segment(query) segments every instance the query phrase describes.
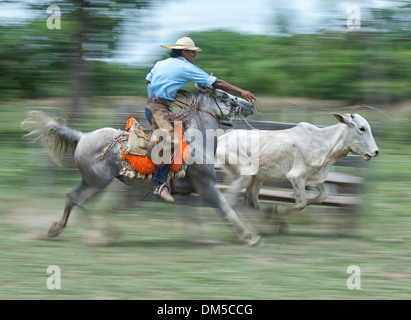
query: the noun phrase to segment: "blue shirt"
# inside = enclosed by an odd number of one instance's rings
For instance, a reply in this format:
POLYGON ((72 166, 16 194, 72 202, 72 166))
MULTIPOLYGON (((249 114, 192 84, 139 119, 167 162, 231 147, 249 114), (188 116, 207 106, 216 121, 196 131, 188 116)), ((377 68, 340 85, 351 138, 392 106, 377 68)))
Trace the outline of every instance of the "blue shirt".
POLYGON ((148 97, 150 98, 155 94, 157 98, 161 98, 174 101, 178 90, 189 82, 193 82, 210 87, 218 79, 210 73, 210 75, 204 72, 203 70, 191 63, 182 56, 175 58, 169 58, 157 62, 152 69, 146 76, 146 80, 150 81, 147 88, 148 97))

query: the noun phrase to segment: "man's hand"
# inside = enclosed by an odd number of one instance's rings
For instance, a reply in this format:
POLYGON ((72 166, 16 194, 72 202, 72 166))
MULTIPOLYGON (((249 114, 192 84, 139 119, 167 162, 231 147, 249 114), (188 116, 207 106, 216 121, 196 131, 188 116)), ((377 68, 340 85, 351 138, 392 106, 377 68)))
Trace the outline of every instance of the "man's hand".
POLYGON ((256 98, 250 91, 244 90, 241 91, 241 96, 246 100, 251 103, 254 103, 256 100, 256 98))
POLYGON ((228 91, 239 93, 244 99, 253 104, 256 100, 256 98, 250 91, 241 89, 241 88, 234 86, 221 79, 218 79, 213 83, 213 87, 223 90, 228 91))

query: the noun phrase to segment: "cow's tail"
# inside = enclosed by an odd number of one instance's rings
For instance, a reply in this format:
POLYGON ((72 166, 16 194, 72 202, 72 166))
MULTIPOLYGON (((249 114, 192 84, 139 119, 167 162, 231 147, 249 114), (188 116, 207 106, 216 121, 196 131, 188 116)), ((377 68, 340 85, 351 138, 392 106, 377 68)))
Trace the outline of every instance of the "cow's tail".
POLYGON ((55 163, 60 166, 61 164, 61 157, 70 149, 73 153, 77 145, 83 134, 82 132, 69 128, 66 124, 58 122, 57 120, 40 111, 30 111, 28 114, 28 118, 21 123, 22 127, 30 131, 26 136, 37 136, 36 139, 41 139, 44 147, 52 157, 55 163))

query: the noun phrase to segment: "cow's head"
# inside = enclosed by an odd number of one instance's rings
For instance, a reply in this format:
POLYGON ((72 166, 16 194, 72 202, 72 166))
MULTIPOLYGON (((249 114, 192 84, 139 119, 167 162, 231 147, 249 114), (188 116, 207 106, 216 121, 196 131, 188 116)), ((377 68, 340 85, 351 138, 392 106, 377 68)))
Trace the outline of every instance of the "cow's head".
POLYGON ((348 126, 349 130, 348 129, 349 134, 348 138, 350 150, 354 153, 359 155, 365 160, 369 160, 379 154, 379 150, 374 139, 371 128, 368 122, 363 117, 358 114, 333 114, 336 119, 340 122, 348 126))

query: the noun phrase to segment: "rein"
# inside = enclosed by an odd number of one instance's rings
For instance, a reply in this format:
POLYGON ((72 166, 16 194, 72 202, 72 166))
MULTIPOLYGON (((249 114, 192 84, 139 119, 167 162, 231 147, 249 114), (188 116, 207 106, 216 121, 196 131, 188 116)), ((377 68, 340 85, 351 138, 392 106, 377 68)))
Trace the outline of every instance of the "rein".
MULTIPOLYGON (((217 116, 213 112, 206 110, 203 109, 197 106, 195 106, 195 110, 198 111, 206 113, 212 116, 217 119, 217 116)), ((185 102, 178 99, 175 99, 175 101, 186 106, 187 107, 191 107, 194 105, 190 105, 186 103, 185 102)), ((177 106, 183 109, 184 108, 180 105, 176 103, 177 106)), ((217 105, 222 113, 221 109, 218 105, 217 101, 216 100, 217 105)))
MULTIPOLYGON (((231 123, 223 121, 226 119, 219 119, 216 115, 216 114, 210 111, 202 109, 198 107, 196 107, 196 110, 202 112, 206 113, 212 116, 221 124, 232 127, 233 126, 231 123)), ((213 97, 216 104, 219 110, 220 110, 221 116, 223 116, 223 112, 218 102, 218 100, 223 100, 218 98, 211 94, 209 94, 213 97)), ((230 112, 227 118, 231 117, 230 116, 233 112, 233 106, 230 110, 230 112)), ((234 99, 229 99, 232 100, 236 100, 234 99)), ((232 105, 235 103, 231 103, 232 105)), ((226 102, 228 101, 223 101, 226 102)))
POLYGON ((218 118, 214 113, 207 110, 202 109, 198 107, 197 106, 196 110, 202 112, 206 113, 212 116, 221 124, 231 127, 234 126, 231 123, 223 121, 225 120, 223 119, 218 119, 218 118))
POLYGON ((202 112, 209 114, 215 118, 217 119, 217 117, 213 112, 199 108, 200 107, 196 107, 196 110, 202 112))

